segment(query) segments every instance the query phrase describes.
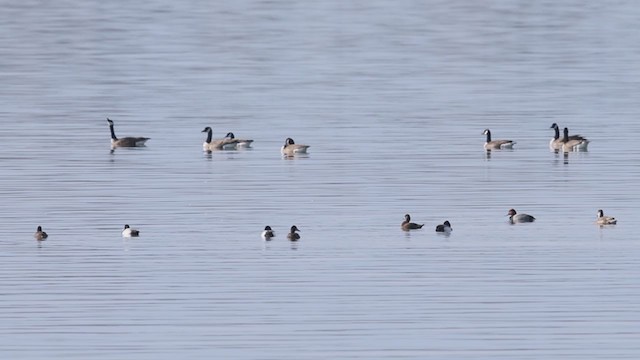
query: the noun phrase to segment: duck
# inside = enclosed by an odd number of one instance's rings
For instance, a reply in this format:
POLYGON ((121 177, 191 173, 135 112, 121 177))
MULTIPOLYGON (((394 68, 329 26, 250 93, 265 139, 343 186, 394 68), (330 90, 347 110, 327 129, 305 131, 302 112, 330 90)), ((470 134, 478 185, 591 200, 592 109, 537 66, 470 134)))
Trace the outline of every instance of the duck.
POLYGON ((270 239, 273 237, 275 237, 275 233, 274 232, 270 226, 265 226, 264 230, 261 234, 262 239, 266 241, 272 240, 270 239))
POLYGON ((507 216, 509 216, 509 221, 512 223, 520 223, 533 222, 537 219, 536 218, 530 215, 522 213, 518 214, 515 209, 511 208, 508 212, 507 216))
POLYGON ((604 215, 603 210, 601 210, 601 209, 597 211, 597 219, 596 223, 600 225, 613 225, 617 224, 617 220, 613 217, 607 216, 604 215))
POLYGON ((407 231, 415 229, 420 229, 425 225, 423 224, 411 223, 411 218, 409 214, 405 214, 404 216, 404 220, 401 225, 402 230, 407 231))
MULTIPOLYGON (((562 150, 564 141, 564 137, 560 139, 560 131, 559 126, 555 123, 553 123, 550 127, 550 129, 554 129, 555 131, 554 137, 551 139, 549 145, 552 150, 562 150)), ((569 140, 586 140, 586 139, 579 135, 570 135, 572 136, 568 136, 569 140)))
POLYGON ((115 134, 113 121, 107 118, 111 134, 111 144, 112 148, 121 147, 142 147, 146 146, 145 143, 151 138, 141 137, 126 137, 118 139, 115 134))
POLYGON ((441 224, 437 225, 435 229, 436 232, 441 232, 448 233, 452 231, 452 228, 450 223, 448 220, 441 224))
POLYGON ((37 229, 35 233, 34 234, 34 238, 39 241, 42 241, 47 239, 48 238, 48 234, 47 233, 43 231, 41 226, 37 226, 37 229))
POLYGON ((207 138, 203 144, 203 151, 226 150, 231 150, 235 149, 238 143, 238 139, 232 139, 228 138, 218 139, 213 140, 212 137, 213 132, 211 127, 206 127, 200 132, 207 132, 207 138))
POLYGON ((504 149, 512 149, 514 144, 516 144, 517 143, 511 140, 491 140, 491 132, 489 129, 485 129, 483 133, 481 134, 486 135, 486 141, 484 145, 485 150, 504 149))
POLYGON ((563 152, 580 151, 587 151, 587 148, 590 141, 587 139, 579 135, 573 135, 577 138, 572 139, 569 135, 569 130, 566 126, 563 130, 563 134, 562 147, 563 152))
POLYGON ((233 140, 237 140, 236 147, 242 147, 247 148, 251 147, 254 140, 250 139, 236 139, 234 133, 229 131, 225 137, 225 138, 233 140))
POLYGON ((140 232, 139 231, 139 230, 132 229, 128 224, 125 224, 122 233, 122 237, 138 237, 140 232))
POLYGON ((287 138, 284 145, 283 145, 281 149, 281 153, 286 156, 292 156, 299 153, 307 153, 307 149, 311 146, 300 144, 296 144, 292 138, 287 138))
POLYGON ((300 239, 300 235, 295 231, 300 231, 295 224, 294 226, 291 226, 290 231, 287 235, 287 238, 292 241, 296 241, 300 239))

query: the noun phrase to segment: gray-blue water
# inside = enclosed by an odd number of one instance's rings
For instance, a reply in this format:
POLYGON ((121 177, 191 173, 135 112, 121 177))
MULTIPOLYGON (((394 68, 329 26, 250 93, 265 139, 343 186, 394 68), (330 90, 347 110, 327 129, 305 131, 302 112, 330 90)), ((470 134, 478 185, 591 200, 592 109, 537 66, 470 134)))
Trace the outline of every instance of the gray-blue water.
POLYGON ((542 1, 308 2, 286 1, 54 1, 3 1, 0 14, 0 167, 0 354, 3 359, 545 359, 637 359, 640 355, 640 246, 638 234, 640 100, 639 6, 633 1, 542 1), (591 139, 588 153, 555 154, 548 149, 553 121, 591 139), (221 138, 228 131, 256 141, 253 150, 202 153, 205 125, 221 138), (147 148, 111 150, 106 117, 114 119, 118 136, 150 136, 147 148), (517 140, 514 151, 483 152, 484 128, 491 128, 494 137, 517 140), (287 137, 311 146, 308 156, 283 160, 279 148, 287 137), (533 224, 508 225, 505 215, 509 207, 538 217, 533 224), (594 224, 597 209, 620 220, 616 226, 601 229, 594 224), (399 226, 405 212, 426 228, 405 234, 399 226), (125 222, 141 230, 141 238, 123 239, 119 234, 125 222), (436 234, 432 228, 448 218, 455 229, 449 237, 436 234), (265 225, 273 226, 278 236, 267 244, 258 236, 265 225), (295 223, 301 230, 301 242, 286 241, 286 230, 295 223), (40 224, 50 237, 40 244, 31 236, 40 224))

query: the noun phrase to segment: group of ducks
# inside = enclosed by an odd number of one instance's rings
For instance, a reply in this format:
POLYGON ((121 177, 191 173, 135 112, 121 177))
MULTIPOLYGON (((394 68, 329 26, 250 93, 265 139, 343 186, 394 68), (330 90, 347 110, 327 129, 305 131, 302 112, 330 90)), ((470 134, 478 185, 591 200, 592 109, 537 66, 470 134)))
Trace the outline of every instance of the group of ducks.
MULTIPOLYGON (((529 214, 517 213, 515 209, 510 209, 507 214, 509 217, 509 222, 513 224, 518 223, 526 223, 533 222, 537 219, 529 214)), ((614 225, 618 222, 614 217, 606 216, 600 208, 597 213, 597 218, 596 223, 599 225, 614 225)), ((409 214, 405 214, 404 219, 401 225, 402 230, 408 231, 422 228, 426 224, 419 224, 411 222, 411 218, 409 214)), ((140 231, 132 228, 126 223, 121 233, 124 238, 137 237, 140 235, 140 231)), ((453 230, 450 222, 447 220, 435 227, 435 232, 449 234, 453 230)), ((297 242, 300 238, 299 230, 296 225, 292 225, 286 239, 297 242)), ((261 234, 262 240, 269 241, 275 236, 275 233, 270 226, 266 226, 261 234)), ((38 226, 33 238, 39 241, 43 241, 48 238, 48 234, 42 230, 42 226, 38 226)))
MULTIPOLYGON (((140 235, 140 231, 135 229, 133 229, 127 224, 125 224, 123 229, 121 233, 123 238, 124 237, 128 238, 131 237, 137 237, 140 235)), ((44 231, 43 230, 41 226, 38 226, 35 233, 34 234, 34 238, 39 241, 43 241, 47 239, 48 238, 48 234, 44 231)))
MULTIPOLYGON (((549 144, 551 149, 564 152, 581 151, 587 151, 589 140, 580 135, 569 135, 569 130, 565 126, 561 139, 559 126, 554 122, 549 129, 554 129, 555 133, 549 144)), ((211 127, 205 127, 202 131, 208 134, 203 146, 204 151, 227 150, 232 150, 251 147, 253 140, 237 138, 231 131, 223 139, 213 139, 213 132, 211 127)), ((111 135, 111 143, 112 149, 119 147, 143 147, 150 138, 142 137, 130 137, 118 138, 115 133, 113 121, 107 118, 111 135)), ((492 140, 490 130, 486 128, 482 134, 487 136, 484 148, 488 150, 512 149, 516 142, 512 140, 492 140)), ((309 146, 295 143, 293 139, 287 138, 281 149, 281 153, 286 156, 292 156, 298 153, 306 153, 309 146)), ((510 224, 535 222, 536 218, 528 214, 517 213, 515 209, 510 209, 507 214, 510 224)), ((425 225, 411 222, 410 214, 406 214, 400 228, 405 231, 420 229, 425 225)), ((618 221, 613 217, 605 216, 602 210, 598 210, 596 223, 600 225, 614 225, 618 221)), ((122 233, 122 237, 138 237, 140 232, 125 224, 122 233)), ((452 229, 451 224, 448 220, 436 226, 435 231, 441 233, 450 233, 452 229)), ((266 241, 270 241, 276 234, 270 226, 266 226, 260 236, 266 241)), ((288 240, 295 241, 300 239, 297 226, 293 225, 287 235, 288 240)), ((42 241, 48 239, 48 234, 42 230, 42 226, 38 226, 34 236, 37 240, 42 241)))
MULTIPOLYGON (((266 241, 270 241, 274 236, 275 238, 275 233, 270 226, 265 226, 265 227, 261 234, 262 239, 266 241)), ((300 234, 297 233, 297 231, 301 231, 296 227, 298 226, 295 225, 291 226, 290 231, 287 235, 287 239, 291 240, 292 241, 296 241, 300 239, 300 234)))
MULTIPOLYGON (((132 228, 126 223, 121 233, 123 237, 127 238, 134 237, 139 237, 140 231, 132 228)), ((266 241, 270 241, 274 236, 275 238, 275 233, 270 226, 266 226, 260 236, 266 241)), ((287 239, 292 241, 296 241, 300 239, 300 235, 296 232, 301 230, 299 230, 296 225, 292 225, 290 231, 287 235, 287 239)), ((43 231, 41 226, 38 226, 36 231, 34 234, 34 238, 39 241, 43 241, 48 238, 48 234, 43 231)))
MULTIPOLYGON (((569 130, 566 126, 563 130, 563 136, 561 139, 559 127, 556 123, 553 123, 549 129, 554 129, 555 133, 548 146, 553 150, 566 152, 583 151, 587 151, 588 145, 590 141, 586 138, 580 135, 569 135, 569 130)), ((512 149, 516 142, 512 140, 492 140, 490 129, 485 129, 482 135, 486 135, 486 141, 483 147, 487 150, 512 149)))
MULTIPOLYGON (((533 222, 537 219, 531 215, 523 213, 517 213, 515 209, 511 208, 508 212, 506 216, 509 216, 509 221, 511 224, 522 223, 528 223, 533 222)), ((609 216, 605 216, 603 210, 597 210, 597 217, 596 224, 601 226, 606 225, 613 225, 617 224, 617 219, 609 216)), ((411 222, 411 218, 409 214, 405 214, 404 220, 401 224, 402 230, 407 231, 418 229, 420 229, 425 225, 411 222)), ((445 233, 449 233, 453 230, 449 221, 448 220, 441 224, 437 225, 435 229, 436 232, 445 233)))
MULTIPOLYGON (((419 224, 411 222, 411 218, 409 214, 404 214, 404 220, 401 225, 402 230, 406 231, 420 229, 426 224, 419 224)), ((435 229, 436 232, 449 233, 453 230, 449 221, 448 220, 441 224, 437 225, 435 229)))
MULTIPOLYGON (((205 127, 201 132, 207 132, 207 137, 203 145, 203 150, 209 152, 220 150, 235 150, 241 148, 247 148, 251 147, 254 140, 236 138, 233 132, 228 132, 224 138, 218 139, 213 139, 213 131, 211 127, 205 127)), ((107 118, 111 135, 111 143, 112 149, 119 147, 143 147, 150 138, 142 137, 130 137, 118 138, 115 134, 114 125, 113 121, 107 118)), ((296 154, 305 154, 310 146, 301 144, 296 144, 292 138, 287 138, 284 144, 281 148, 282 155, 289 156, 293 156, 296 154)))

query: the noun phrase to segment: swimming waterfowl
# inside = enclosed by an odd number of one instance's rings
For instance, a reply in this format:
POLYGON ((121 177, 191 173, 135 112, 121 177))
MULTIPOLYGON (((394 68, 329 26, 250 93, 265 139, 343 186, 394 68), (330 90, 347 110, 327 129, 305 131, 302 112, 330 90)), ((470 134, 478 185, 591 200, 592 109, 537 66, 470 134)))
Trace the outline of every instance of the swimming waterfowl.
POLYGON ((263 240, 267 241, 271 240, 271 238, 275 236, 275 234, 273 230, 272 230, 270 226, 265 226, 264 230, 261 234, 261 236, 263 239, 263 240))
POLYGON ((236 146, 239 147, 243 147, 248 148, 252 146, 252 142, 255 140, 247 139, 239 139, 235 138, 235 136, 232 132, 228 132, 225 138, 227 138, 233 140, 233 139, 237 140, 236 146))
POLYGON ((437 225, 435 231, 438 232, 447 232, 447 233, 452 231, 452 228, 450 223, 448 220, 441 224, 437 225))
POLYGON ((119 139, 115 136, 114 125, 113 121, 107 118, 111 134, 111 142, 112 148, 119 147, 144 147, 146 142, 151 138, 141 137, 126 137, 119 139))
POLYGON ((287 238, 292 241, 296 241, 300 239, 300 235, 295 231, 301 231, 295 226, 297 225, 293 225, 290 229, 290 231, 287 235, 287 238))
POLYGON ((600 225, 612 225, 617 224, 617 220, 613 217, 607 216, 604 215, 603 210, 599 209, 597 213, 597 219, 596 223, 600 225))
POLYGON ((42 227, 40 226, 38 226, 36 231, 34 234, 34 238, 39 241, 41 241, 47 239, 48 235, 46 232, 42 231, 42 227))
POLYGON ((409 214, 405 214, 404 216, 404 220, 401 225, 402 230, 407 231, 415 229, 419 229, 423 227, 425 225, 423 224, 411 223, 411 218, 409 214))
MULTIPOLYGON (((562 150, 564 142, 564 137, 560 138, 560 133, 559 126, 555 123, 553 123, 550 127, 550 129, 554 129, 555 133, 553 138, 550 140, 550 144, 549 145, 552 150, 562 150)), ((586 139, 579 135, 572 135, 567 137, 570 140, 586 140, 586 139)))
POLYGON ((139 235, 139 231, 131 228, 130 227, 128 224, 125 224, 122 232, 122 236, 125 237, 138 237, 139 235))
POLYGON ((536 218, 532 216, 524 213, 518 214, 515 209, 510 209, 508 212, 507 216, 509 216, 509 221, 512 223, 517 223, 534 222, 536 218))
POLYGON ((486 141, 484 145, 484 148, 488 150, 499 149, 512 149, 514 144, 516 144, 517 143, 511 140, 491 140, 491 132, 489 129, 485 129, 482 135, 486 135, 486 141))
POLYGON ((311 146, 299 144, 295 144, 294 140, 291 138, 287 138, 284 145, 282 146, 281 151, 282 154, 288 156, 293 156, 294 154, 303 153, 307 153, 307 149, 311 146))
POLYGON ((203 144, 204 151, 225 150, 231 150, 236 148, 238 141, 237 139, 231 138, 215 139, 214 141, 212 138, 212 131, 211 127, 205 127, 201 132, 207 132, 207 138, 203 144))
POLYGON ((580 136, 581 135, 573 135, 578 138, 572 139, 568 134, 569 130, 566 126, 563 131, 564 132, 563 137, 562 144, 562 148, 563 152, 580 151, 587 151, 588 143, 589 145, 589 140, 580 136))

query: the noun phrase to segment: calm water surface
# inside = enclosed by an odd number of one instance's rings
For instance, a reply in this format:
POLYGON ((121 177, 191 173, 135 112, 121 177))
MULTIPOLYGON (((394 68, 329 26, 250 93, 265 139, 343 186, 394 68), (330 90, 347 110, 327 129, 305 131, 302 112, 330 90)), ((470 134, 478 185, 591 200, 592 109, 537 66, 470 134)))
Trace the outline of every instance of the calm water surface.
POLYGON ((331 1, 304 3, 287 1, 157 2, 3 2, 0 23, 1 120, 0 227, 0 354, 7 359, 173 359, 177 357, 245 359, 637 359, 640 355, 640 248, 638 244, 638 160, 640 54, 636 29, 640 8, 633 1, 586 4, 579 1, 520 3, 508 1, 353 2, 331 1), (593 140, 588 153, 553 154, 548 148, 553 121, 593 140), (228 132, 256 140, 253 150, 202 153, 205 125, 219 138, 228 132), (118 136, 150 136, 147 148, 110 150, 106 116, 114 120, 118 136), (516 150, 484 153, 482 129, 491 128, 494 138, 516 139, 516 150), (283 160, 278 151, 286 136, 311 146, 309 156, 283 160), (504 215, 510 207, 537 216, 536 223, 509 226, 504 215), (602 229, 593 224, 598 208, 619 219, 619 225, 602 229), (406 212, 426 228, 406 234, 398 228, 406 212), (125 222, 142 231, 139 239, 121 239, 120 231, 125 222), (450 236, 436 235, 432 228, 448 218, 455 229, 450 236), (302 241, 290 244, 284 235, 293 223, 301 229, 302 241), (278 236, 266 244, 258 235, 265 225, 272 225, 278 236), (39 224, 51 235, 40 244, 31 237, 39 224))

